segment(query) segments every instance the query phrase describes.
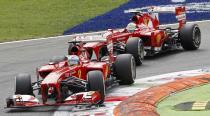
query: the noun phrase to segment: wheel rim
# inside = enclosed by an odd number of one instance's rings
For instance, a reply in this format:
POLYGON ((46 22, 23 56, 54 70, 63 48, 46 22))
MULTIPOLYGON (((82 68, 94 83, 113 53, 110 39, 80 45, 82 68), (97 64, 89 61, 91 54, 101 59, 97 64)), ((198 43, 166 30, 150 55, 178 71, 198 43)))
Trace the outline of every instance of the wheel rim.
POLYGON ((135 80, 136 74, 136 70, 135 69, 136 67, 134 58, 132 56, 131 61, 131 67, 132 79, 135 80))
POLYGON ((138 48, 138 50, 139 60, 142 61, 144 56, 144 49, 142 45, 140 39, 138 45, 139 43, 138 48))
POLYGON ((144 48, 142 44, 141 46, 141 60, 145 59, 144 58, 144 48))
POLYGON ((199 28, 195 27, 195 29, 193 31, 193 42, 196 47, 200 47, 199 46, 201 42, 201 37, 199 28))

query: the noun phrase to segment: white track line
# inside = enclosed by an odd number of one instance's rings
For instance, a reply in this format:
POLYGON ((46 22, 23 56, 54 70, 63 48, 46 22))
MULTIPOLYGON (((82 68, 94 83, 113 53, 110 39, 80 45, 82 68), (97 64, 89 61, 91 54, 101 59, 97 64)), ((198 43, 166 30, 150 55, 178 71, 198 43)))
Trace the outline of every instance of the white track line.
POLYGON ((6 42, 0 43, 0 45, 6 44, 17 43, 23 42, 38 41, 50 39, 56 39, 65 38, 77 36, 85 35, 100 34, 106 31, 98 31, 98 32, 84 33, 75 34, 69 35, 64 35, 51 37, 43 38, 30 39, 26 40, 22 40, 16 41, 6 42))
MULTIPOLYGON (((0 45, 6 44, 17 43, 23 42, 38 41, 50 39, 56 39, 65 38, 77 36, 85 35, 89 35, 100 34, 105 32, 107 31, 99 31, 97 32, 83 33, 69 35, 55 36, 54 37, 40 38, 33 39, 23 40, 16 41, 6 42, 0 43, 0 45)), ((197 23, 210 22, 210 20, 204 20, 202 21, 197 21, 187 22, 190 23, 197 23)), ((167 26, 165 25, 170 26, 179 24, 177 23, 173 23, 175 24, 171 24, 159 25, 162 26, 167 26)))

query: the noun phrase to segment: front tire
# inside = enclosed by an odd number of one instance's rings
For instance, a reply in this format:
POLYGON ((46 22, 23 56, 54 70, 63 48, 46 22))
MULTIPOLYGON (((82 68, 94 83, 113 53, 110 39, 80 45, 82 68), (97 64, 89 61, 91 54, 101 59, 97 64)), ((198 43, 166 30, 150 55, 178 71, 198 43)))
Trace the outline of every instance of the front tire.
POLYGON ((90 71, 89 73, 88 71, 87 77, 88 87, 88 91, 99 91, 99 92, 101 96, 101 101, 97 104, 103 104, 105 97, 105 85, 103 75, 101 71, 90 71))
POLYGON ((115 70, 117 77, 118 80, 120 80, 119 84, 124 85, 128 85, 133 84, 136 77, 136 66, 134 57, 130 54, 120 54, 122 55, 118 55, 116 61, 114 65, 115 66, 115 70))
POLYGON ((18 74, 15 78, 15 94, 18 95, 16 94, 29 95, 34 95, 33 92, 33 90, 31 82, 31 76, 28 74, 22 73, 24 74, 18 74))
POLYGON ((126 53, 132 54, 133 55, 135 59, 136 65, 141 65, 144 58, 144 49, 143 42, 140 38, 136 37, 131 37, 133 38, 129 38, 126 44, 126 53))
POLYGON ((195 50, 199 48, 201 43, 201 33, 198 25, 197 24, 193 24, 189 23, 190 24, 185 24, 184 27, 182 27, 179 34, 182 47, 186 50, 195 50))

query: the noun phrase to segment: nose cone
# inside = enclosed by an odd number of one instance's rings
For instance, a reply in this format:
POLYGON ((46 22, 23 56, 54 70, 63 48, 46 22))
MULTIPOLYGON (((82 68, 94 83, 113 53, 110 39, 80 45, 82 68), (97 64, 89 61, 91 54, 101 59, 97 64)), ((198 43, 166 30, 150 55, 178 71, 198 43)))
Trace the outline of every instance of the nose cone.
POLYGON ((66 68, 62 68, 52 72, 45 77, 41 84, 49 84, 47 85, 53 84, 57 84, 59 80, 62 80, 62 78, 65 78, 65 74, 69 72, 70 72, 70 71, 69 67, 64 67, 66 68))
POLYGON ((59 79, 61 76, 62 75, 56 72, 53 72, 51 73, 47 76, 46 77, 42 82, 42 84, 50 84, 57 83, 59 79))
POLYGON ((51 87, 55 89, 56 93, 56 102, 60 102, 61 101, 60 90, 60 81, 64 80, 66 78, 66 74, 68 74, 70 72, 69 67, 64 67, 66 68, 61 68, 52 72, 45 77, 41 84, 41 90, 43 103, 46 103, 47 102, 48 94, 48 89, 51 87))

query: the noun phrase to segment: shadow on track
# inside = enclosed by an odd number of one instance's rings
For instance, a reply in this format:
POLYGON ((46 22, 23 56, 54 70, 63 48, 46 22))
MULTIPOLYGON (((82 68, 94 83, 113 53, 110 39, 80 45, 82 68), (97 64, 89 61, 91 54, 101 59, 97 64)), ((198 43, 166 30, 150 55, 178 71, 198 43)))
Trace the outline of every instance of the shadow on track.
POLYGON ((57 111, 62 111, 77 112, 91 110, 101 107, 104 107, 102 106, 49 106, 51 107, 47 106, 43 106, 41 107, 25 108, 21 108, 7 109, 6 108, 5 113, 20 113, 25 112, 23 113, 30 112, 49 112, 47 113, 57 111))
POLYGON ((187 54, 192 53, 198 53, 208 51, 204 49, 190 50, 186 51, 188 50, 178 49, 177 50, 173 50, 160 53, 156 54, 153 56, 145 56, 144 60, 149 60, 147 61, 152 60, 163 58, 170 57, 176 54, 185 53, 189 53, 187 54))
POLYGON ((145 56, 144 60, 152 60, 159 59, 165 57, 169 57, 174 55, 177 54, 184 52, 184 50, 180 49, 177 50, 167 51, 166 52, 158 53, 153 56, 145 56))

